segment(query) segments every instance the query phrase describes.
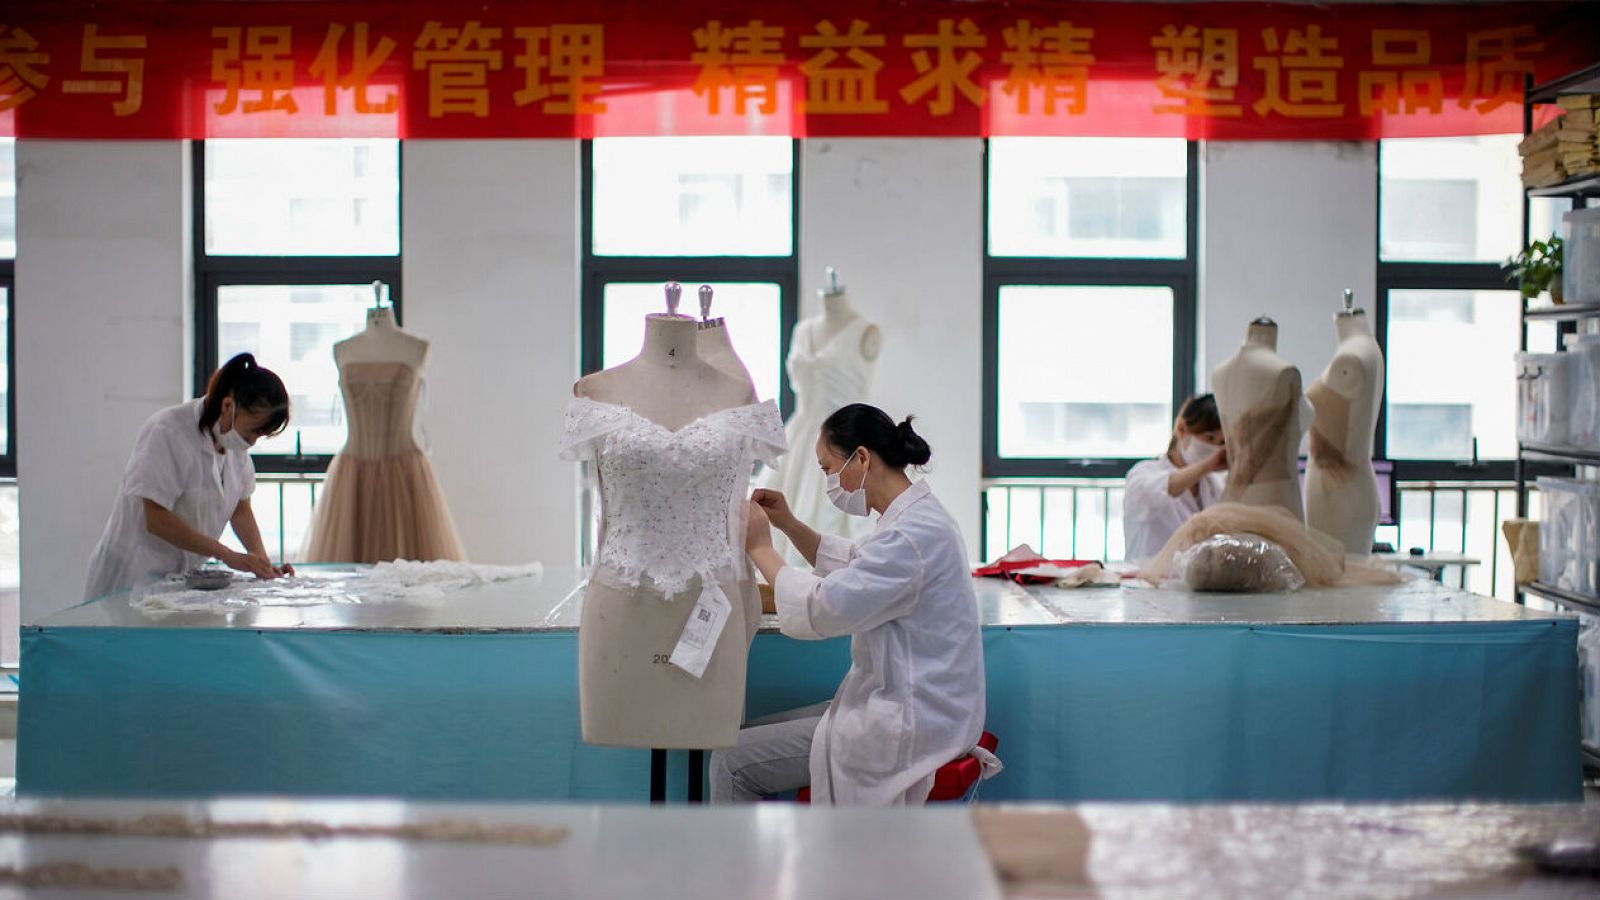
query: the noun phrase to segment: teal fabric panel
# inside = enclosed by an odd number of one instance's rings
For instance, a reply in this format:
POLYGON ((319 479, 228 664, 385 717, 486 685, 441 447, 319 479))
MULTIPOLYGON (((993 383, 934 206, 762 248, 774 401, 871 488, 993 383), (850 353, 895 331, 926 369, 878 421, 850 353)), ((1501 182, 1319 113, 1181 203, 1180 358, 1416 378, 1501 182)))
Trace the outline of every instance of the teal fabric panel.
MULTIPOLYGON (((1530 801, 1579 800, 1576 622, 1532 622, 1284 627, 1096 625, 986 628, 987 728, 998 735, 1006 770, 983 788, 984 799, 1200 801, 1487 799, 1530 801)), ((178 796, 220 794, 375 795, 417 798, 642 801, 648 794, 648 751, 583 745, 577 704, 575 632, 438 634, 138 628, 25 628, 19 722, 18 791, 35 795, 178 796)), ((751 647, 748 712, 751 717, 828 699, 849 665, 849 640, 803 642, 763 633, 751 647)), ((684 794, 686 754, 673 753, 668 797, 684 794)))

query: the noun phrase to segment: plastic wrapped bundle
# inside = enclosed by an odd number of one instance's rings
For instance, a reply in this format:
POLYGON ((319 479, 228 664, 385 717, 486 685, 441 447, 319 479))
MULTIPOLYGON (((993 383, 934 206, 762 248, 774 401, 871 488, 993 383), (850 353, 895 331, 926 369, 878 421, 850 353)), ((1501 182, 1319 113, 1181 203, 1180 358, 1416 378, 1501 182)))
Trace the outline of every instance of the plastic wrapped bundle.
POLYGON ((1283 548, 1277 544, 1253 534, 1216 534, 1178 553, 1173 559, 1173 574, 1194 591, 1246 593, 1294 592, 1307 582, 1283 548))

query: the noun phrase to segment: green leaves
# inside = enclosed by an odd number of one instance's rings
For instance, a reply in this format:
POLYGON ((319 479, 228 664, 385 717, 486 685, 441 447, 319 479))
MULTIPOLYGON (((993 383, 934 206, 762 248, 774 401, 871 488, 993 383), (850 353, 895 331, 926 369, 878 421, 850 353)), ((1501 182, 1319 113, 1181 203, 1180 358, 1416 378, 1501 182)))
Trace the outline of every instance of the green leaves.
POLYGON ((1506 261, 1503 266, 1506 281, 1518 281, 1522 296, 1526 298, 1535 297, 1554 283, 1558 287, 1561 274, 1563 242, 1561 236, 1553 234, 1548 240, 1536 240, 1520 253, 1506 261))

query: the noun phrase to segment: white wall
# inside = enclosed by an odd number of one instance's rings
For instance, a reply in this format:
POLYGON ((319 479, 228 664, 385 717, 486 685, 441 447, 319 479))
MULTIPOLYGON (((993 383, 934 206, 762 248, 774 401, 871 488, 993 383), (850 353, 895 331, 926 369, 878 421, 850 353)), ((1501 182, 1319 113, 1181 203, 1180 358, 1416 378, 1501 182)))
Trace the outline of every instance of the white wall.
POLYGON ((975 559, 979 554, 980 479, 982 222, 981 203, 982 142, 975 139, 813 139, 803 145, 800 249, 802 317, 813 313, 825 266, 836 266, 857 310, 881 326, 885 339, 871 394, 871 401, 897 418, 916 413, 916 426, 935 450, 928 480, 958 522, 975 559))
POLYGON ((1377 199, 1376 144, 1347 142, 1214 142, 1203 145, 1200 354, 1200 384, 1208 386, 1210 371, 1237 350, 1249 321, 1264 312, 1279 323, 1278 354, 1300 368, 1306 386, 1323 371, 1336 346, 1332 317, 1341 308, 1343 288, 1354 288, 1357 305, 1375 313, 1377 199))
POLYGON ((562 417, 578 368, 578 145, 571 141, 495 140, 491 141, 408 141, 403 166, 404 246, 402 303, 406 329, 432 341, 426 423, 432 439, 432 463, 470 558, 476 562, 574 564, 577 552, 575 466, 556 457, 562 417))
POLYGON ((190 359, 191 261, 187 248, 190 227, 189 144, 178 141, 18 141, 17 146, 17 254, 16 362, 22 621, 35 622, 82 599, 88 557, 109 514, 135 434, 151 413, 185 398, 190 359))

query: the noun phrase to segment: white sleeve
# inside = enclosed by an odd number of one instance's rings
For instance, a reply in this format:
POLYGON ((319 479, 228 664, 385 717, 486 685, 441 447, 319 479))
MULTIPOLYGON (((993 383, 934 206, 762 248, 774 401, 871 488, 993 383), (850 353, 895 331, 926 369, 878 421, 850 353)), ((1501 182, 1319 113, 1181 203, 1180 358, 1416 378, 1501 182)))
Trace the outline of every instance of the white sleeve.
POLYGON ((1125 484, 1123 515, 1129 521, 1141 522, 1149 520, 1170 507, 1173 501, 1168 489, 1172 472, 1168 467, 1152 462, 1144 462, 1133 467, 1128 473, 1125 484))
POLYGON ((131 496, 149 500, 168 510, 173 508, 184 489, 182 464, 178 454, 177 442, 168 428, 153 425, 145 428, 138 436, 126 473, 123 492, 125 496, 131 496))
POLYGON ((914 542, 902 532, 895 531, 861 544, 847 566, 824 576, 786 567, 780 571, 774 591, 781 632, 794 638, 815 639, 864 632, 907 613, 918 599, 926 565, 914 542))
POLYGON ((857 545, 848 539, 835 535, 821 534, 813 573, 821 578, 849 565, 857 554, 857 545))

